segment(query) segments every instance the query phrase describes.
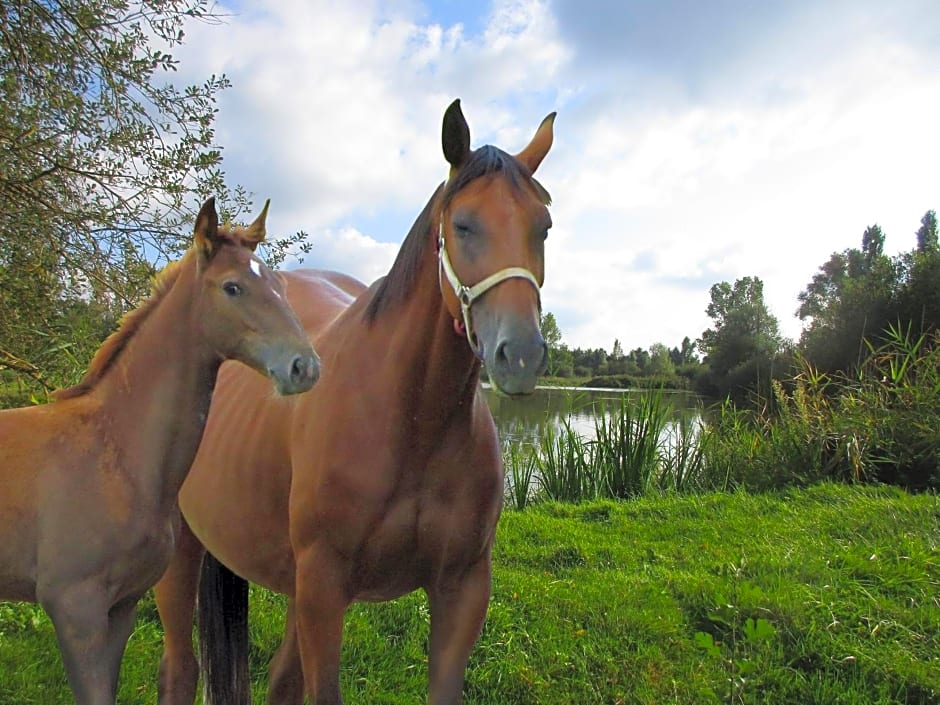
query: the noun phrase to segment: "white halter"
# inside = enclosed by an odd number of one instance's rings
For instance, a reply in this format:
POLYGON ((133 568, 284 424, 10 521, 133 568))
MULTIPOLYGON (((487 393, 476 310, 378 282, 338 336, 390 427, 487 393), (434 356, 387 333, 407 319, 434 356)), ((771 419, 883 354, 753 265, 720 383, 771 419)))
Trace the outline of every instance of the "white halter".
POLYGON ((482 361, 483 355, 472 328, 471 309, 472 304, 486 292, 500 283, 511 278, 521 278, 530 282, 539 294, 539 307, 540 305, 540 286, 534 274, 527 269, 520 267, 508 267, 488 276, 473 286, 467 286, 462 284, 453 268, 445 247, 443 214, 442 214, 439 227, 438 253, 439 257, 439 277, 440 285, 443 292, 443 278, 446 277, 460 304, 464 328, 469 345, 476 356, 482 361))

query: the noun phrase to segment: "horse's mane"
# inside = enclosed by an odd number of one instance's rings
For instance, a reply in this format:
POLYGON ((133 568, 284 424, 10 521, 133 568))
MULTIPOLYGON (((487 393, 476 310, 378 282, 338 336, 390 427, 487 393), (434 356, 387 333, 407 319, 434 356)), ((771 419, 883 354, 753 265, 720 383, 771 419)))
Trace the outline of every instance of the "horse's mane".
POLYGON ((494 173, 503 173, 515 189, 522 190, 525 184, 531 184, 547 206, 551 200, 549 194, 534 178, 527 168, 516 159, 502 150, 491 145, 485 145, 470 153, 466 161, 452 178, 437 188, 409 231, 389 273, 379 284, 365 312, 366 319, 371 323, 389 306, 404 301, 412 291, 422 258, 432 239, 430 235, 431 218, 435 202, 440 195, 442 201, 438 212, 447 206, 457 193, 474 179, 494 173))
POLYGON ((154 279, 150 296, 140 305, 123 316, 117 330, 107 337, 95 354, 81 381, 76 385, 53 392, 54 398, 59 401, 85 395, 102 379, 131 339, 151 313, 155 309, 178 278, 182 270, 182 264, 185 258, 169 263, 154 279))

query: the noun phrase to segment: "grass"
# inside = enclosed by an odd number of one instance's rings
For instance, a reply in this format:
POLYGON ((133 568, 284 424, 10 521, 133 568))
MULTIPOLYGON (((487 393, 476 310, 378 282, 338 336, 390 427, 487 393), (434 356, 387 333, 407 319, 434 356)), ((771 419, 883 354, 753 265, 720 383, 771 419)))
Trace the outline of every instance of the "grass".
MULTIPOLYGON (((893 489, 826 484, 776 493, 668 495, 621 502, 602 499, 575 505, 547 502, 503 514, 497 537, 493 594, 486 626, 468 668, 465 702, 472 704, 668 703, 925 704, 940 702, 940 498, 930 494, 910 495, 893 489)), ((346 702, 417 703, 426 701, 428 611, 423 595, 415 594, 390 603, 354 606, 347 617, 342 682, 346 702)), ((0 603, 0 703, 11 705, 70 703, 49 620, 34 606, 0 603)), ((121 704, 155 703, 160 634, 149 597, 142 605, 122 671, 121 704)), ((252 665, 257 702, 262 702, 267 662, 279 642, 283 621, 283 599, 261 590, 252 590, 252 665)))

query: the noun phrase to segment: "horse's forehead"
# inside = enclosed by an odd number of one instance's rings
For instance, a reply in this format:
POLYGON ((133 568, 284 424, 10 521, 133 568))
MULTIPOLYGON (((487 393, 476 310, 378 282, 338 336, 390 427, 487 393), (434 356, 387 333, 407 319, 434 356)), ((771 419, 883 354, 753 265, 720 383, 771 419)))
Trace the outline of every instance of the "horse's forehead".
POLYGON ((469 182, 452 197, 451 208, 472 208, 485 217, 488 213, 494 217, 505 217, 521 213, 531 217, 544 209, 544 205, 535 188, 520 180, 513 179, 501 171, 481 176, 469 182))
POLYGON ((213 264, 220 273, 244 275, 251 279, 268 279, 269 272, 261 259, 249 249, 235 244, 228 244, 219 250, 213 260, 213 264))

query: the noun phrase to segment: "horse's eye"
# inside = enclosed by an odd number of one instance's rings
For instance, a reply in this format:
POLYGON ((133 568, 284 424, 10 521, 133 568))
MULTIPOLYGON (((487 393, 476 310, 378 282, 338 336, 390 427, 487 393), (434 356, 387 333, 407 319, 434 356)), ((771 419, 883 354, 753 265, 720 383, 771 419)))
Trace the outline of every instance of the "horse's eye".
POLYGON ((470 226, 464 223, 456 222, 454 224, 454 231, 456 235, 460 238, 464 238, 469 236, 472 234, 472 230, 470 226))
POLYGON ((242 286, 237 283, 229 281, 223 284, 222 288, 226 295, 230 297, 236 297, 240 296, 243 292, 242 286))

